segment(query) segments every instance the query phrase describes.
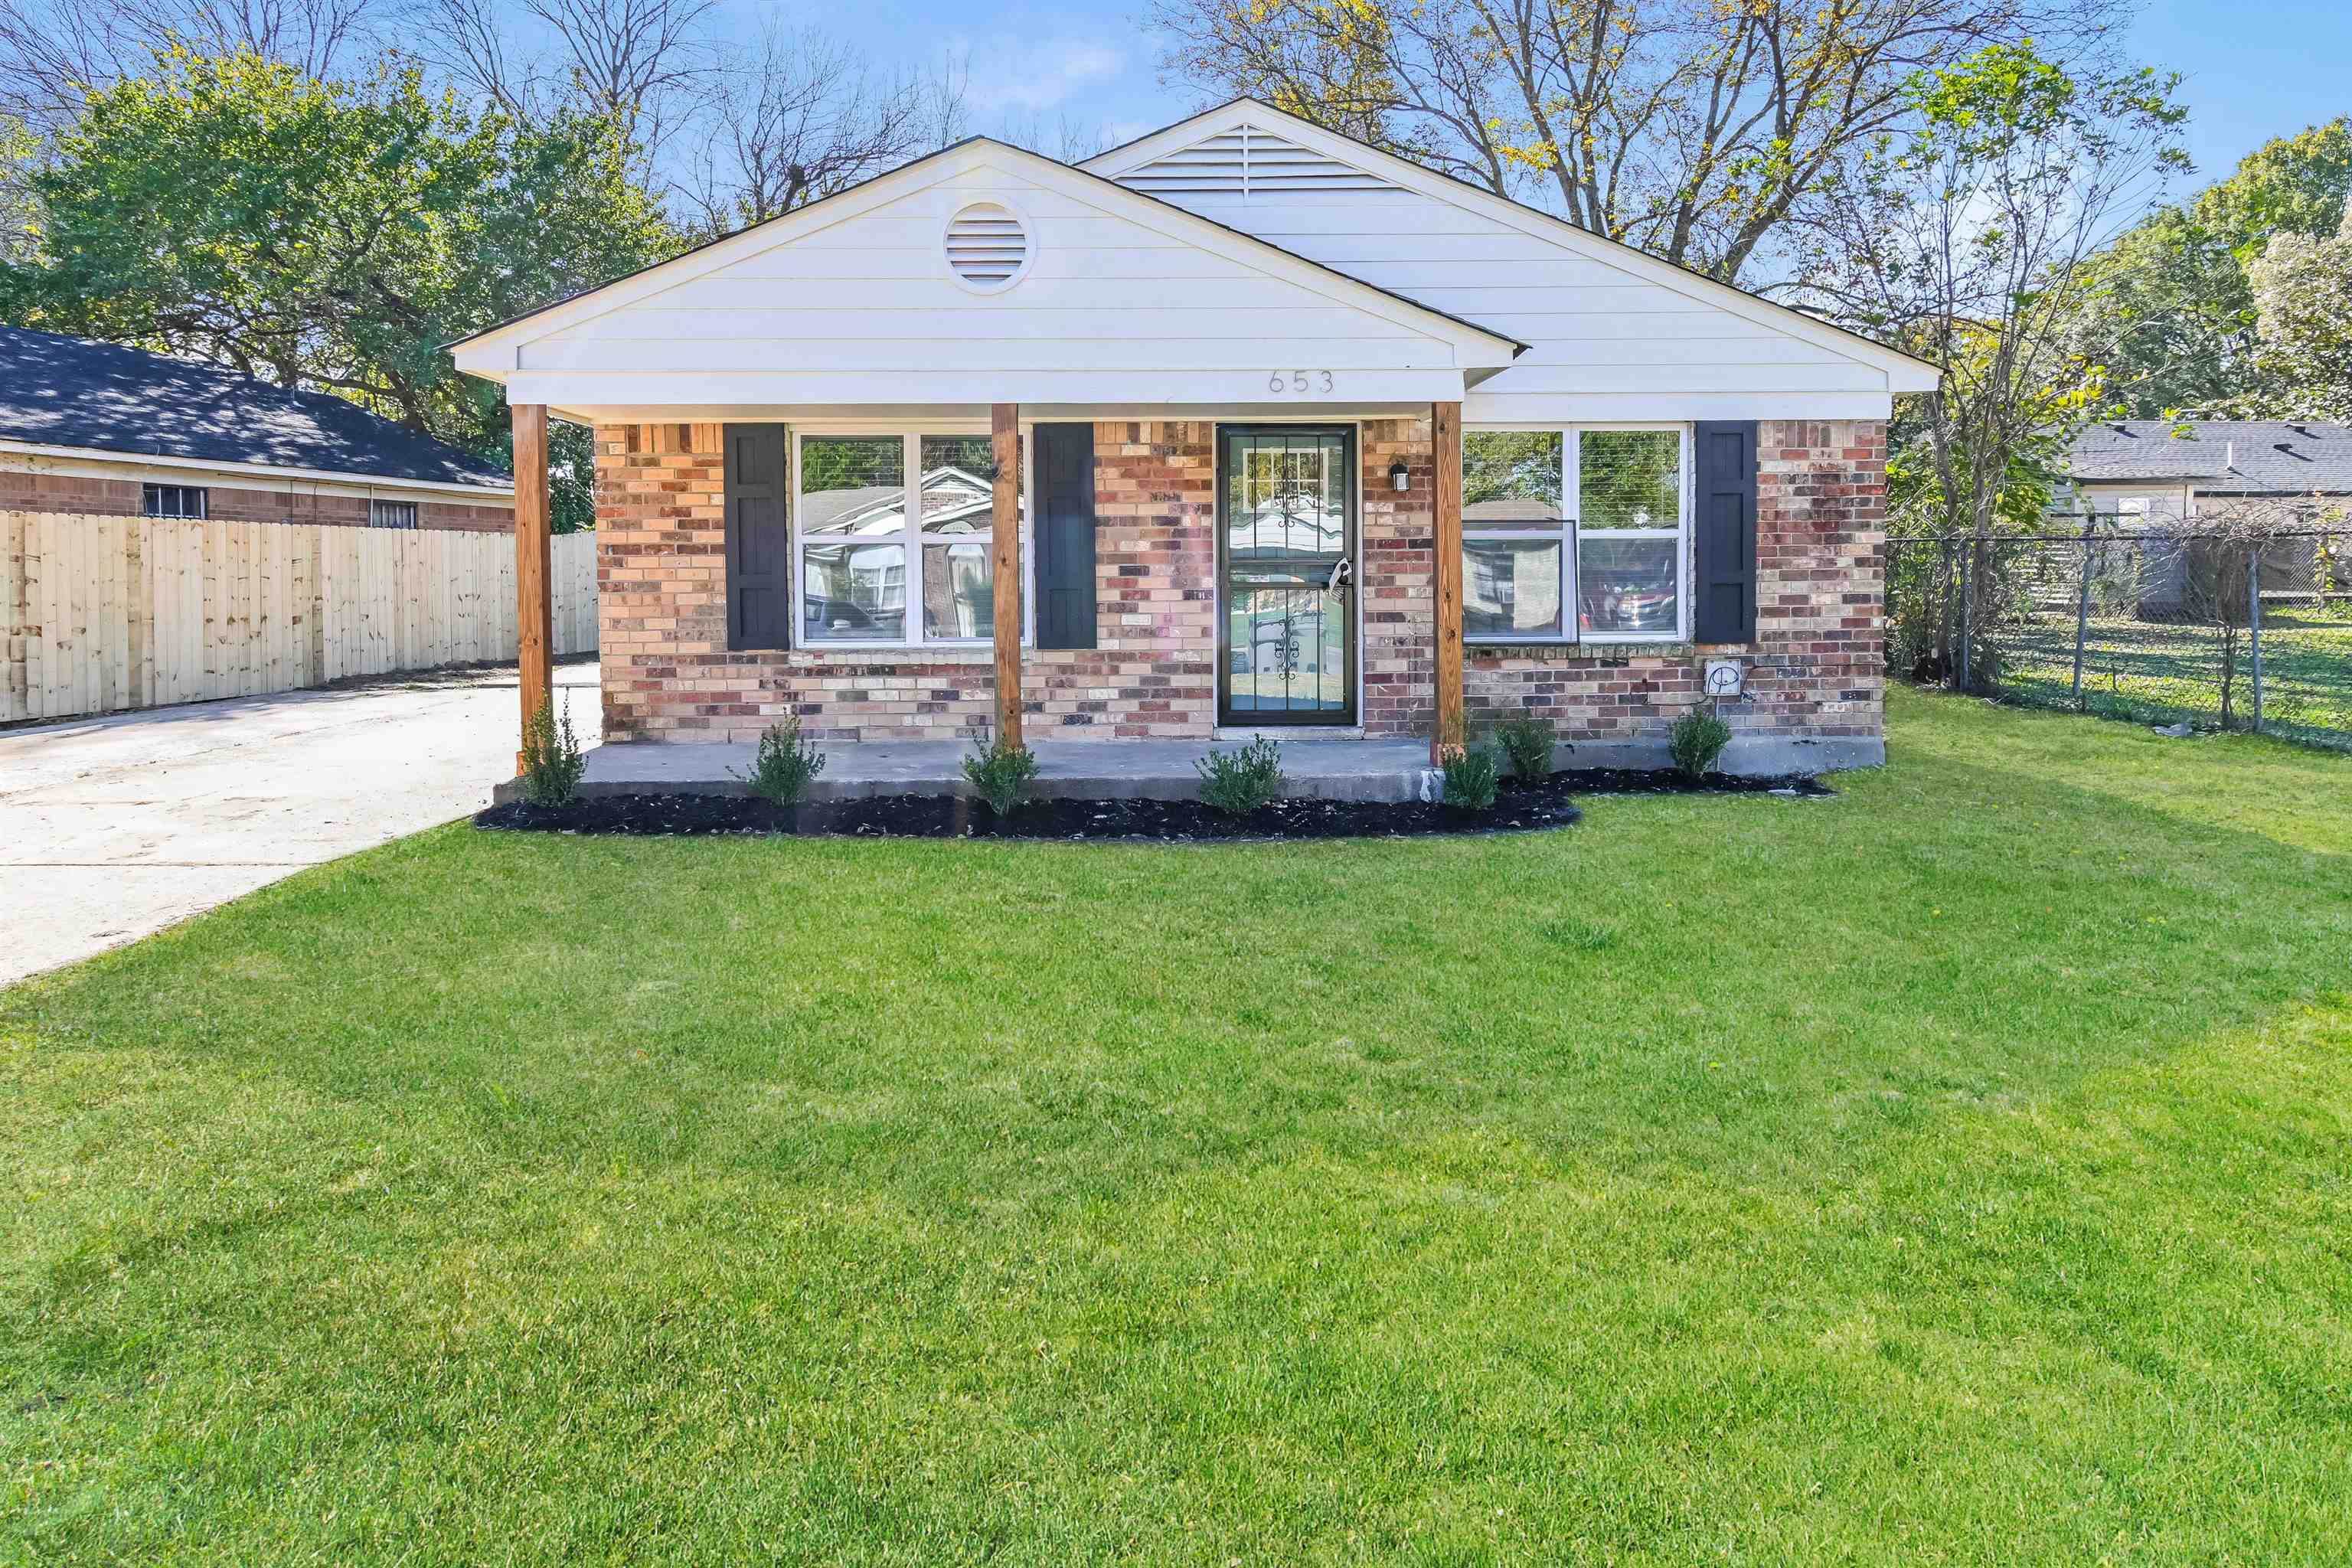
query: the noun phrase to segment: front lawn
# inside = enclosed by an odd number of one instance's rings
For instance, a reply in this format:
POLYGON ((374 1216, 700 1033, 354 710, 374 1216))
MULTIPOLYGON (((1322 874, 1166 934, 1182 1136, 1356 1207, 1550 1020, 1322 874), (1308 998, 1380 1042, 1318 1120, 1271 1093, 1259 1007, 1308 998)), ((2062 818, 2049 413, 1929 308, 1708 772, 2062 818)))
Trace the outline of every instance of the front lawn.
POLYGON ((2247 737, 2168 742, 2131 728, 1897 693, 1890 769, 1844 779, 1841 798, 1600 798, 1579 829, 1528 837, 1173 849, 940 842, 618 840, 437 831, 304 875, 172 932, 1 997, 0 1561, 266 1563, 2343 1563, 2352 1542, 2352 762, 2247 737))

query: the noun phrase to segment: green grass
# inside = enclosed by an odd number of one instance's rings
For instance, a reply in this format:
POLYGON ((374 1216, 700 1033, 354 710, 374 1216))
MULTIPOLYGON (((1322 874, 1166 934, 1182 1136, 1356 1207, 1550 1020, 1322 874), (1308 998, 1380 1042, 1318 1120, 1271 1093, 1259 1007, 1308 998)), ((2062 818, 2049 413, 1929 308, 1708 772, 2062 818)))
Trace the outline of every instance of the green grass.
POLYGON ((2352 1548, 2352 762, 2247 737, 2196 741, 1896 692, 1889 769, 1844 780, 1842 796, 1596 799, 1577 830, 1518 838, 1161 849, 948 843, 614 841, 436 831, 298 877, 182 929, 1 997, 0 1559, 30 1563, 2343 1563, 2352 1548))
MULTIPOLYGON (((2119 616, 2091 620, 2084 663, 2083 708, 2095 715, 2148 723, 2217 723, 2221 717, 2223 628, 2216 626, 2154 623, 2119 616)), ((2266 610, 2263 635, 2265 728, 2271 732, 2308 743, 2352 749, 2352 605, 2337 600, 2324 607, 2286 603, 2266 610)), ((2072 708, 2075 622, 2071 615, 2033 621, 2003 639, 2002 695, 2034 706, 2072 708)), ((2240 627, 2232 693, 2233 721, 2242 724, 2251 720, 2252 692, 2245 631, 2240 627)))

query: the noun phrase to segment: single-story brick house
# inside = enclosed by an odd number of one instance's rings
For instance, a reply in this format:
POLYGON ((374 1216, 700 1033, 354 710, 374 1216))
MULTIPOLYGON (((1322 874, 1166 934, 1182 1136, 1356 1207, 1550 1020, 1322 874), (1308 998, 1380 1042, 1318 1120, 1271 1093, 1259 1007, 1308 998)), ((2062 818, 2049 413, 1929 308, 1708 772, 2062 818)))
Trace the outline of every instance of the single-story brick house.
MULTIPOLYGON (((1724 701, 1737 766, 1822 768, 1880 761, 1885 431, 1894 395, 1936 385, 1930 365, 1244 99, 1073 165, 980 138, 454 345, 458 366, 504 385, 526 451, 551 412, 597 427, 604 723, 608 741, 744 741, 785 714, 831 740, 1211 738, 1237 731, 1427 737, 1440 750, 1512 712, 1550 718, 1585 762, 1661 757, 1666 724, 1697 700, 1710 660, 1744 672, 1745 694, 1724 701)), ((525 554, 544 505, 524 489, 525 554)))
POLYGON ((496 531, 513 527, 512 479, 464 451, 380 417, 342 398, 279 387, 234 372, 120 345, 12 327, 0 327, 0 510, 496 531))

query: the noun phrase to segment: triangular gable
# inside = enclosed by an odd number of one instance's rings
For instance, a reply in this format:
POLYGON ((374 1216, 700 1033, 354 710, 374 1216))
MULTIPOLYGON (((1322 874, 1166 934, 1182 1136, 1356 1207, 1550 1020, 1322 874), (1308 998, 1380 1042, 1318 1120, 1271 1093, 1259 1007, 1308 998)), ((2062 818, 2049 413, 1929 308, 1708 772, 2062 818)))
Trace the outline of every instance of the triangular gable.
POLYGON ((934 185, 949 184, 979 169, 992 167, 1173 240, 1473 351, 1467 364, 1501 365, 1525 346, 1507 335, 1373 285, 1337 269, 1086 171, 991 139, 972 138, 775 219, 736 232, 614 281, 540 308, 449 345, 466 369, 494 374, 501 369, 499 347, 556 333, 770 251, 801 243, 934 185))
POLYGON ((1006 402, 1035 406, 1209 405, 1354 399, 1369 404, 1454 399, 1521 352, 1517 341, 1141 193, 1000 142, 973 141, 770 223, 467 340, 455 348, 460 369, 507 383, 510 398, 578 411, 667 407, 852 407, 1006 402), (985 217, 987 267, 971 263, 973 214, 985 217))

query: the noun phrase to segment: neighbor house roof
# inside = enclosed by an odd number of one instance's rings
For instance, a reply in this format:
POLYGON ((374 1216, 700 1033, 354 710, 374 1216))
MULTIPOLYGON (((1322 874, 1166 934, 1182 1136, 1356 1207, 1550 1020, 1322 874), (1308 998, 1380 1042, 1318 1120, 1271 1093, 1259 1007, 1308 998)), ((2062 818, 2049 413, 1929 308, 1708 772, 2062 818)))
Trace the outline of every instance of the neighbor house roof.
POLYGON ((448 444, 414 432, 333 395, 289 390, 240 374, 128 347, 13 327, 0 327, 0 440, 140 458, 293 468, 319 473, 500 489, 510 488, 511 476, 448 444))
POLYGON ((2202 493, 2256 495, 2352 493, 2352 426, 2315 422, 2181 421, 2154 419, 2116 421, 2092 425, 2077 437, 2069 454, 2069 475, 2075 482, 2191 482, 2202 493))

